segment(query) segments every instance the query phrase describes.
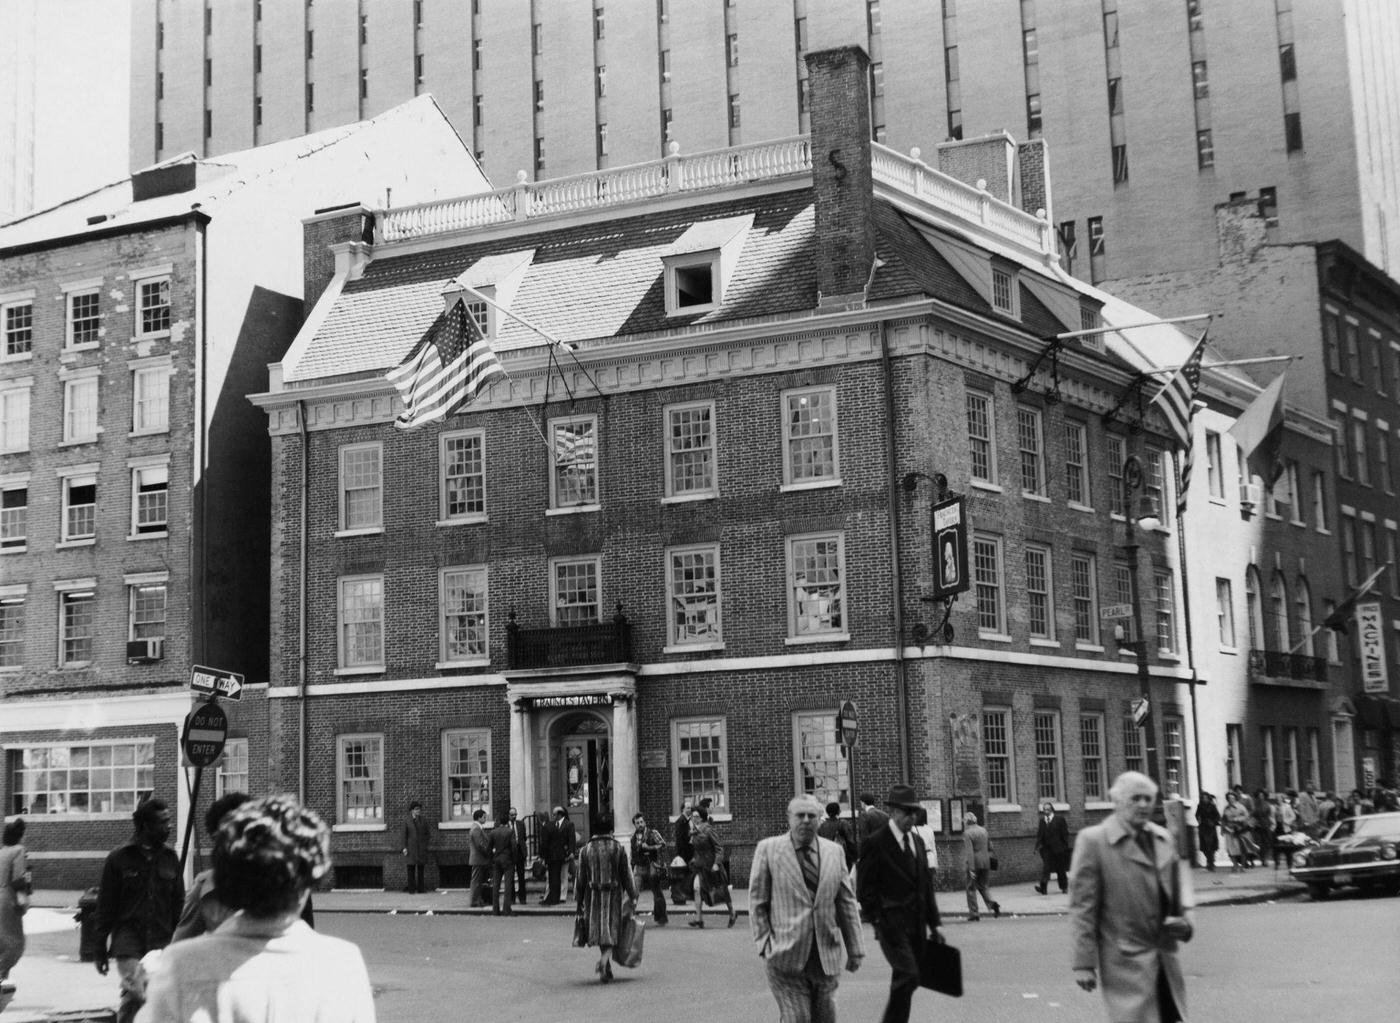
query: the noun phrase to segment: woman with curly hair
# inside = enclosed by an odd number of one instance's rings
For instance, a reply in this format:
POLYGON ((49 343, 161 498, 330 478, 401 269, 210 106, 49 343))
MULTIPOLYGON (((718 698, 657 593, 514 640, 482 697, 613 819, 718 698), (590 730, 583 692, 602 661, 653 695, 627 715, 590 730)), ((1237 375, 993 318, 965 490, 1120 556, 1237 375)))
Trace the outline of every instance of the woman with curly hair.
POLYGON ((576 888, 577 903, 576 944, 599 948, 599 959, 595 968, 601 982, 606 984, 612 980, 611 953, 617 939, 624 913, 630 914, 638 896, 625 849, 612 836, 614 817, 604 810, 596 816, 596 828, 581 853, 576 888))
POLYGON ((298 916, 313 884, 330 869, 329 830, 316 813, 304 807, 290 794, 247 803, 229 813, 220 824, 213 852, 214 883, 220 900, 236 912, 210 933, 170 945, 151 968, 145 1003, 137 1023, 186 1023, 195 1019, 212 1023, 266 1023, 273 1020, 296 1020, 300 1023, 374 1023, 375 1013, 368 975, 359 949, 351 943, 315 932, 298 916))

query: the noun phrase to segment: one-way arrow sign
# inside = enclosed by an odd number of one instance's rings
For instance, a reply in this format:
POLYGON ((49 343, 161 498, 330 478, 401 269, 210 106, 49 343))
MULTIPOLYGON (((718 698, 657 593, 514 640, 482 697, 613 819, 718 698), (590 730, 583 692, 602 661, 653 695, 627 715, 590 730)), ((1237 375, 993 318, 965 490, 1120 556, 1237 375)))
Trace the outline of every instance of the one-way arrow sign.
POLYGON ((239 700, 244 686, 244 676, 238 673, 196 665, 192 667, 192 672, 190 686, 193 691, 208 694, 235 701, 239 700))

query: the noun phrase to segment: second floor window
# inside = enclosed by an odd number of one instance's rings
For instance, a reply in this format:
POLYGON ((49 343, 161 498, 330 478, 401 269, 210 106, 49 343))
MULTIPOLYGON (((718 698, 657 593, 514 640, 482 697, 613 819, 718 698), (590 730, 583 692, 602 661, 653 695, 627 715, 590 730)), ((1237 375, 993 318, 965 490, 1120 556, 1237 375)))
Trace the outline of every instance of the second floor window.
POLYGON ((165 583, 129 585, 129 623, 128 638, 132 640, 165 638, 166 633, 166 616, 167 588, 165 583))
POLYGON ((996 484, 996 459, 992 395, 968 390, 966 397, 967 427, 970 449, 971 479, 996 484))
POLYGON ((95 441, 98 436, 98 415, 99 377, 92 375, 66 381, 64 387, 64 420, 63 439, 65 443, 75 443, 95 441))
POLYGON ((836 389, 827 387, 790 392, 784 395, 785 482, 791 484, 835 480, 839 477, 837 446, 836 389))
POLYGON ((669 497, 712 496, 716 493, 715 460, 714 403, 669 407, 666 412, 666 467, 665 492, 669 497))
POLYGON ((1066 466, 1066 495, 1069 503, 1087 507, 1090 502, 1090 496, 1087 453, 1087 432, 1084 424, 1069 422, 1065 424, 1066 466))
POLYGON ((552 598, 553 624, 560 627, 593 624, 601 621, 600 559, 591 557, 580 559, 558 559, 553 563, 552 598))
POLYGON ((340 449, 340 527, 347 531, 377 528, 382 525, 382 450, 379 444, 345 446, 340 449))
POLYGON ((810 637, 835 637, 845 635, 848 627, 845 614, 844 555, 844 541, 840 533, 791 538, 788 542, 790 613, 789 637, 798 639, 810 637))
POLYGON ((1024 494, 1045 496, 1045 483, 1042 420, 1040 410, 1023 407, 1017 409, 1018 440, 1021 470, 1021 487, 1024 494))
POLYGON ((669 554, 669 592, 670 644, 676 646, 722 642, 720 598, 719 549, 716 545, 673 549, 669 554))
POLYGON ((1077 643, 1096 645, 1099 639, 1099 630, 1095 558, 1091 555, 1075 554, 1071 556, 1071 587, 1074 605, 1075 637, 1077 643))
POLYGON ((382 668, 384 664, 384 584, 381 575, 341 578, 339 585, 339 662, 342 669, 367 668, 382 668))
POLYGON ((983 634, 1004 635, 1006 630, 1002 568, 1001 538, 979 534, 973 538, 972 550, 973 572, 978 631, 983 634))
POLYGON ((551 478, 552 508, 591 507, 599 503, 598 469, 597 419, 590 416, 551 422, 554 455, 551 478))
POLYGON ((60 604, 60 649, 59 662, 61 667, 73 667, 84 666, 92 662, 97 631, 96 624, 95 593, 91 589, 60 592, 59 596, 60 604))
POLYGON ((485 498, 484 435, 478 431, 444 434, 440 441, 441 486, 441 515, 444 520, 460 520, 484 517, 486 512, 485 498))
POLYGON ((440 576, 441 593, 440 602, 442 618, 440 624, 441 646, 441 660, 448 663, 485 659, 488 655, 488 630, 487 571, 485 567, 444 568, 440 576))

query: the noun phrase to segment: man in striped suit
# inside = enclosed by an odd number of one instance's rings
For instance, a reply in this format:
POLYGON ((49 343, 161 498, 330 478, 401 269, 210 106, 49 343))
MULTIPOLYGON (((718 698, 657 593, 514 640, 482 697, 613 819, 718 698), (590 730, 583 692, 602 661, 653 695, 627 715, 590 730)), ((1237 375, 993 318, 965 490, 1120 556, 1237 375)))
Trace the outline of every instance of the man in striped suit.
POLYGON ((762 840, 756 848, 749 878, 751 931, 760 956, 765 960, 768 982, 780 1009, 780 1023, 835 1023, 834 995, 842 966, 855 973, 865 952, 855 894, 846 866, 841 846, 816 834, 823 809, 813 796, 796 796, 788 805, 789 833, 762 840))

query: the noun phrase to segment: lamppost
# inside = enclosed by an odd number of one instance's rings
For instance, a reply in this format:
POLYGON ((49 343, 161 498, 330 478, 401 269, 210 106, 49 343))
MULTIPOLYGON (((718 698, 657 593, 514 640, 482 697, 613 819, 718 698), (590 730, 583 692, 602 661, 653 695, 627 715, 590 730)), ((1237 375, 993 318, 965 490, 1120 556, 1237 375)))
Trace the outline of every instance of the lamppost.
MULTIPOLYGON (((1144 731, 1144 750, 1146 773, 1158 786, 1157 810, 1154 816, 1161 815, 1163 780, 1159 772, 1156 720, 1151 695, 1151 680, 1148 666, 1146 633, 1144 625, 1138 576, 1139 552, 1135 524, 1135 511, 1136 492, 1142 488, 1143 474, 1141 462, 1136 455, 1130 455, 1124 462, 1122 474, 1125 535, 1124 551, 1128 559, 1132 616, 1138 634, 1131 646, 1135 649, 1140 700, 1133 702, 1133 718, 1144 731)), ((1157 520, 1154 512, 1141 519, 1143 524, 1157 520)))

